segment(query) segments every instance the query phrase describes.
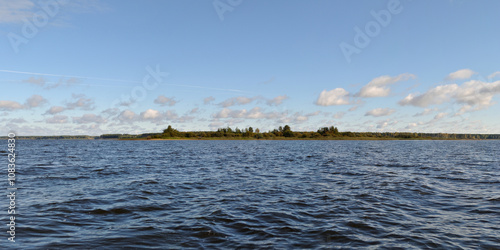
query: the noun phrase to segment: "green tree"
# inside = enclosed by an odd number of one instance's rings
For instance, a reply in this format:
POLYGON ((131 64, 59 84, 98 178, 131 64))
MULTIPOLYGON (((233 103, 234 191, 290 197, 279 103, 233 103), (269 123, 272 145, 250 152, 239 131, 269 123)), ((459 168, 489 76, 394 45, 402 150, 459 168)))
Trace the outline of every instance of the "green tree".
POLYGON ((289 125, 285 125, 283 128, 283 136, 288 137, 293 137, 294 135, 294 134, 291 129, 289 125))
POLYGON ((163 137, 174 137, 179 136, 179 131, 175 129, 172 128, 170 124, 163 132, 163 137))
POLYGON ((244 137, 252 137, 253 135, 253 128, 251 127, 247 128, 249 129, 245 129, 244 133, 244 137))
POLYGON ((271 132, 276 136, 282 136, 282 132, 278 130, 275 129, 271 132))

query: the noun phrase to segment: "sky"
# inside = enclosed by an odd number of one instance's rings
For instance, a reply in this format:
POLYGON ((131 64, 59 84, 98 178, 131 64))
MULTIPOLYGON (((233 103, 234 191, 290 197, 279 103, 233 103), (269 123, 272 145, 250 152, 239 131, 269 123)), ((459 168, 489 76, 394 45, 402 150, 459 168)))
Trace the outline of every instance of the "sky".
POLYGON ((160 132, 169 125, 182 131, 216 130, 221 127, 244 128, 251 126, 265 132, 287 124, 295 131, 316 131, 319 127, 336 126, 340 131, 456 133, 500 133, 500 14, 500 1, 436 1, 386 0, 375 1, 285 0, 134 0, 107 1, 101 0, 0 0, 0 135, 14 132, 18 135, 98 135, 108 133, 141 133, 160 132))

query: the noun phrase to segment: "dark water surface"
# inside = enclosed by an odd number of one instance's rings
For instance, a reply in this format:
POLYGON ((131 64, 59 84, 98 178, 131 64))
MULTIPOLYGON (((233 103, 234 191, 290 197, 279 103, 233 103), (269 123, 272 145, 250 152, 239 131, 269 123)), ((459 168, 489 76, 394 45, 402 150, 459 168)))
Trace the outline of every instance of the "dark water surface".
MULTIPOLYGON (((164 248, 203 248, 207 249, 260 248, 294 249, 299 248, 383 248, 500 249, 500 141, 98 141, 76 140, 24 140, 17 143, 18 175, 16 244, 9 244, 5 230, 2 245, 21 248, 68 249, 164 248)), ((8 223, 6 209, 3 205, 2 223, 8 223)), ((8 204, 5 195, 1 204, 8 204)))

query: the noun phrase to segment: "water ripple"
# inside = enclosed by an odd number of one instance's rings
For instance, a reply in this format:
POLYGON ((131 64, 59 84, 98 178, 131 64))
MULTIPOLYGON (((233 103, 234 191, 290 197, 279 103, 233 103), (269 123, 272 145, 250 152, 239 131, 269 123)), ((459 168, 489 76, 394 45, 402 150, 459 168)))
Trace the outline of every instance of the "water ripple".
POLYGON ((356 248, 360 249, 381 248, 407 249, 424 248, 457 249, 497 249, 500 244, 500 227, 497 222, 500 217, 500 143, 496 141, 83 141, 21 141, 17 144, 19 157, 19 202, 20 210, 17 242, 21 248, 57 249, 62 248, 88 249, 92 248, 172 248, 231 249, 356 248))

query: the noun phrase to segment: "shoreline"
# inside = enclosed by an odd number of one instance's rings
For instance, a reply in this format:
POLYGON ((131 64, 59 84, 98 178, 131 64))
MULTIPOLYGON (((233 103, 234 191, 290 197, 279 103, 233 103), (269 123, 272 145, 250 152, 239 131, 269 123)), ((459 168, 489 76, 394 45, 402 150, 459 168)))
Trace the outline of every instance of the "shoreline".
MULTIPOLYGON (((496 141, 500 139, 478 139, 434 138, 381 138, 359 137, 330 138, 289 138, 291 139, 283 138, 275 138, 271 139, 261 138, 220 138, 214 137, 216 138, 156 138, 152 139, 144 138, 111 138, 107 139, 97 138, 16 138, 16 140, 74 140, 103 141, 496 141)), ((7 139, 0 137, 0 140, 7 139)))
POLYGON ((209 141, 213 140, 226 141, 282 141, 344 141, 348 140, 353 141, 489 141, 500 140, 500 139, 456 139, 434 138, 376 138, 362 137, 358 138, 354 137, 347 138, 327 138, 323 139, 319 138, 295 138, 287 139, 283 138, 271 139, 267 139, 259 138, 261 139, 251 138, 237 138, 239 139, 231 138, 166 138, 158 139, 160 138, 151 139, 141 138, 119 139, 98 139, 101 140, 108 140, 131 141, 194 141, 209 141))

